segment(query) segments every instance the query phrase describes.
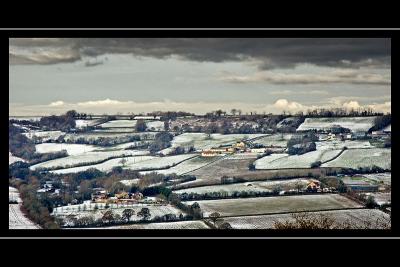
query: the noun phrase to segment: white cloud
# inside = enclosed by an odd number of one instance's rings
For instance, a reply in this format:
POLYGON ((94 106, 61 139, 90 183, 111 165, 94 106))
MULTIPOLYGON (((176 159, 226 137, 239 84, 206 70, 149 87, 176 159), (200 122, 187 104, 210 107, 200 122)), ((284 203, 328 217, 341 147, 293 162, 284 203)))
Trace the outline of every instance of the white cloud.
POLYGON ((73 109, 79 112, 83 112, 93 114, 115 114, 120 112, 125 114, 132 113, 145 113, 155 111, 185 111, 200 114, 219 109, 228 111, 234 108, 242 110, 243 114, 252 112, 263 113, 281 113, 285 111, 294 113, 300 111, 305 111, 320 108, 355 108, 370 108, 375 111, 384 112, 391 112, 391 102, 387 101, 380 103, 366 104, 362 105, 359 101, 353 100, 349 100, 345 101, 337 99, 316 105, 312 105, 301 103, 282 98, 270 104, 260 103, 228 102, 176 102, 171 100, 167 100, 156 102, 146 102, 124 101, 108 99, 82 102, 76 103, 68 103, 61 101, 56 101, 46 105, 24 105, 20 103, 10 103, 10 116, 39 115, 44 115, 61 114, 73 109))
POLYGON ((357 102, 359 101, 351 101, 343 103, 343 107, 349 110, 353 109, 355 110, 361 107, 359 103, 357 102))
POLYGON ((85 102, 80 102, 76 104, 79 106, 85 107, 98 106, 109 106, 125 104, 132 104, 135 102, 129 101, 124 101, 112 100, 108 98, 104 100, 89 101, 85 102))
POLYGON ((293 102, 286 100, 288 99, 278 99, 272 106, 281 111, 298 111, 308 109, 305 106, 297 102, 291 101, 293 102))
POLYGON ((65 103, 62 101, 56 101, 51 103, 48 105, 51 107, 63 106, 65 103))

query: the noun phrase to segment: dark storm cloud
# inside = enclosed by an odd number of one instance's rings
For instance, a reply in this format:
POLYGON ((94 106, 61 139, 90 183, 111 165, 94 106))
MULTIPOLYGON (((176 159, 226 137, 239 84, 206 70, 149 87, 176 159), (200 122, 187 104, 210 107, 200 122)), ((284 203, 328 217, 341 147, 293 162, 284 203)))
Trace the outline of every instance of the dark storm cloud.
POLYGON ((61 62, 80 60, 82 56, 93 57, 109 53, 119 53, 160 58, 166 58, 172 56, 177 56, 184 60, 217 62, 249 60, 256 60, 260 69, 268 69, 280 67, 289 68, 302 63, 308 63, 323 66, 348 67, 357 67, 366 66, 390 68, 391 60, 391 39, 356 39, 265 39, 261 38, 253 39, 232 38, 228 39, 217 38, 207 39, 147 38, 97 39, 91 38, 67 39, 28 39, 10 39, 10 64, 24 64, 28 63, 47 64, 55 64, 61 62), (47 50, 53 51, 50 55, 47 50))

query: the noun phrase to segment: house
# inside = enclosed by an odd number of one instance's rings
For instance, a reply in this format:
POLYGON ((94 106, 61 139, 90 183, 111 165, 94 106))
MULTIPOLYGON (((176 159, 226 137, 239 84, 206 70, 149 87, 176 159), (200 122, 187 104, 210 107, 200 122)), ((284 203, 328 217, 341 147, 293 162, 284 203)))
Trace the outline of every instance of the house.
POLYGON ((332 133, 329 133, 327 136, 327 140, 330 141, 332 141, 336 140, 336 135, 332 133))
POLYGON ((316 181, 312 181, 308 183, 306 189, 307 187, 307 191, 314 191, 314 192, 319 190, 320 188, 320 183, 316 181))
POLYGON ((122 192, 118 194, 115 194, 115 197, 118 199, 127 199, 129 198, 129 194, 126 192, 122 192))
POLYGON ((221 154, 214 151, 208 150, 204 150, 206 151, 202 151, 201 156, 204 157, 214 157, 219 155, 221 154))
POLYGON ((328 135, 324 134, 320 134, 319 137, 319 141, 326 141, 328 139, 328 135))
POLYGON ((384 136, 387 134, 383 131, 372 131, 372 136, 376 137, 379 136, 384 136))
POLYGON ((243 141, 239 141, 237 142, 232 146, 235 148, 241 150, 245 150, 246 146, 246 145, 243 141))
POLYGON ((251 148, 250 151, 252 153, 265 153, 267 149, 265 148, 251 148))
POLYGON ((366 136, 366 132, 358 131, 360 132, 354 132, 354 139, 364 139, 366 136))
POLYGON ((97 202, 105 202, 107 199, 109 195, 107 191, 102 188, 94 188, 92 193, 91 196, 92 201, 97 202))

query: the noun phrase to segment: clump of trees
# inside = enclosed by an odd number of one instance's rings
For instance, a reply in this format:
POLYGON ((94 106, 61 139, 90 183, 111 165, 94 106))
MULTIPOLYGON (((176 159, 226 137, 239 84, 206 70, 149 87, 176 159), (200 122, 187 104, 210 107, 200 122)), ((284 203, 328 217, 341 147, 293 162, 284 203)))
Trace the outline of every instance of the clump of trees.
POLYGON ((299 137, 300 136, 293 136, 287 143, 288 150, 288 154, 293 155, 300 155, 311 151, 315 151, 316 150, 316 146, 315 142, 318 141, 318 137, 313 133, 311 132, 306 134, 299 137))
POLYGON ((155 135, 155 139, 153 143, 149 146, 149 152, 153 154, 163 149, 167 148, 171 146, 171 142, 173 138, 173 136, 171 133, 165 132, 160 132, 155 135))
POLYGON ((42 117, 39 122, 39 124, 42 129, 51 130, 58 130, 62 131, 67 132, 76 127, 75 118, 76 118, 78 114, 75 110, 71 110, 67 112, 66 113, 66 114, 58 116, 55 115, 42 117))
POLYGON ((375 118, 374 122, 374 126, 371 128, 370 128, 369 132, 380 130, 390 125, 391 123, 391 114, 387 114, 385 115, 379 116, 375 118))
POLYGON ((136 131, 138 132, 142 132, 146 131, 147 127, 145 121, 142 119, 138 119, 140 120, 137 120, 135 127, 136 131))

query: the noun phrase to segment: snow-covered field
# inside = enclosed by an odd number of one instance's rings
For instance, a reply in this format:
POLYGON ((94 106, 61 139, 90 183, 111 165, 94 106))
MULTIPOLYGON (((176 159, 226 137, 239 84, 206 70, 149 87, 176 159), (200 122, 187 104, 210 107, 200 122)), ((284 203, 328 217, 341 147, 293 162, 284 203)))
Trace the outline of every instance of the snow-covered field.
POLYGON ((391 185, 391 172, 385 172, 385 173, 367 174, 362 175, 368 179, 373 180, 379 182, 383 182, 384 184, 391 185))
POLYGON ((186 194, 194 193, 199 194, 212 193, 217 192, 224 193, 228 196, 230 196, 235 192, 272 192, 277 186, 281 190, 299 189, 305 189, 308 183, 316 180, 310 179, 290 179, 292 180, 273 181, 251 182, 230 184, 224 185, 219 185, 198 187, 173 191, 177 194, 181 194, 188 193, 186 194))
POLYGON ((36 151, 38 153, 48 153, 59 152, 63 150, 67 151, 68 155, 72 156, 73 155, 77 155, 92 151, 97 149, 97 147, 96 146, 81 144, 75 144, 55 143, 43 143, 35 145, 36 151))
POLYGON ((292 155, 281 153, 283 154, 273 154, 264 157, 255 161, 255 165, 256 169, 274 169, 297 168, 310 168, 312 163, 318 161, 325 161, 330 159, 334 157, 339 154, 342 150, 337 149, 335 150, 319 150, 313 151, 300 155, 292 155))
POLYGON ((76 126, 76 128, 83 128, 88 126, 92 126, 98 122, 100 120, 85 120, 77 119, 79 120, 75 120, 76 126))
POLYGON ((150 122, 146 122, 146 126, 148 130, 157 131, 163 131, 164 129, 164 122, 162 121, 148 121, 150 122))
POLYGON ((21 199, 19 198, 19 194, 16 188, 10 187, 9 188, 9 200, 17 200, 19 204, 9 204, 9 229, 39 229, 40 227, 27 218, 22 212, 21 209, 21 199))
POLYGON ((135 127, 137 122, 136 120, 112 120, 114 121, 109 121, 98 126, 100 126, 104 128, 117 128, 121 127, 122 128, 131 127, 135 127))
POLYGON ((21 158, 15 156, 14 157, 10 151, 9 154, 9 165, 13 164, 14 163, 20 161, 24 161, 22 162, 26 161, 21 158))
POLYGON ((197 150, 210 149, 208 148, 216 147, 222 145, 228 145, 246 139, 250 139, 261 136, 263 136, 266 134, 230 134, 226 135, 218 134, 211 134, 210 138, 208 138, 208 135, 204 133, 185 133, 174 137, 171 143, 171 147, 168 148, 161 151, 164 155, 169 153, 176 147, 180 146, 184 147, 188 147, 193 146, 197 150))
POLYGON ((93 130, 93 133, 134 133, 135 131, 135 129, 131 127, 132 128, 109 128, 97 129, 93 130))
MULTIPOLYGON (((131 216, 131 221, 138 221, 142 219, 142 218, 136 215, 142 208, 148 208, 150 211, 151 219, 157 216, 162 216, 168 214, 174 214, 178 217, 180 214, 185 215, 185 213, 175 207, 171 205, 151 204, 131 204, 117 207, 110 204, 110 210, 112 210, 114 214, 118 214, 122 217, 122 211, 128 208, 135 210, 135 215, 131 216)), ((55 208, 52 215, 59 218, 63 218, 68 225, 67 215, 68 216, 74 215, 77 219, 86 216, 92 216, 95 220, 101 218, 106 210, 102 204, 97 204, 99 209, 93 210, 95 204, 91 204, 90 209, 88 205, 84 206, 86 204, 81 204, 79 205, 75 205, 59 207, 55 208)))
POLYGON ((13 187, 10 187, 9 185, 9 202, 16 202, 21 203, 22 201, 20 197, 19 198, 19 193, 17 189, 13 187))
MULTIPOLYGON (((183 154, 185 155, 168 156, 164 157, 146 156, 125 157, 125 163, 122 162, 122 158, 111 159, 99 164, 96 164, 78 167, 61 169, 59 170, 51 171, 52 173, 61 174, 70 173, 74 173, 84 171, 93 168, 97 169, 101 171, 108 172, 112 170, 112 168, 119 166, 125 169, 135 170, 139 171, 141 170, 158 169, 167 168, 179 163, 185 160, 194 156, 194 154, 183 154)), ((137 152, 130 150, 125 150, 125 152, 137 152)), ((147 151, 142 151, 147 153, 147 151)))
POLYGON ((292 134, 271 134, 273 135, 268 135, 262 138, 255 140, 254 143, 261 144, 265 146, 270 146, 285 147, 283 148, 287 147, 287 141, 294 135, 292 134))
POLYGON ((13 116, 9 116, 9 120, 14 119, 12 120, 24 121, 22 120, 33 121, 38 121, 42 118, 38 116, 27 117, 13 116))
POLYGON ((383 193, 385 192, 376 192, 372 193, 368 193, 365 195, 371 196, 373 197, 375 201, 378 205, 391 204, 391 193, 389 192, 383 193))
MULTIPOLYGON (((342 224, 350 223, 353 229, 362 228, 366 226, 370 229, 380 229, 382 226, 382 222, 391 224, 389 215, 377 209, 357 209, 355 210, 338 210, 318 212, 311 212, 310 215, 318 215, 320 214, 334 219, 337 223, 342 224)), ((275 222, 293 221, 294 220, 291 214, 275 214, 273 215, 261 215, 255 216, 233 217, 223 218, 226 222, 230 223, 233 229, 273 229, 275 222)))
MULTIPOLYGON (((66 168, 69 166, 73 167, 74 166, 82 164, 92 164, 90 163, 106 160, 110 158, 117 157, 140 156, 147 155, 150 153, 145 150, 118 150, 114 151, 91 151, 77 155, 73 155, 44 162, 31 166, 30 169, 34 170, 38 168, 42 168, 46 169, 51 168, 66 168)), ((120 158, 116 160, 121 160, 120 158)))
POLYGON ((187 173, 202 167, 210 163, 216 159, 214 158, 207 158, 195 157, 193 158, 185 161, 175 166, 168 169, 161 170, 147 171, 143 171, 139 173, 144 174, 155 172, 159 174, 163 174, 165 175, 174 173, 178 175, 183 175, 181 174, 187 173))
POLYGON ((88 142, 96 140, 103 138, 112 138, 115 140, 115 144, 126 143, 129 138, 133 135, 138 136, 140 136, 141 140, 152 140, 157 132, 153 132, 133 133, 135 134, 130 133, 126 133, 104 132, 99 132, 93 131, 88 133, 74 134, 66 134, 64 138, 65 140, 70 142, 74 142, 79 139, 82 139, 88 142))
POLYGON ((324 150, 341 149, 345 147, 350 148, 348 149, 357 148, 374 148, 373 144, 372 146, 369 141, 360 141, 348 140, 342 141, 338 140, 334 140, 332 141, 325 141, 315 142, 317 151, 318 150, 324 150))
POLYGON ((210 200, 194 201, 182 202, 191 206, 195 201, 199 204, 204 216, 207 217, 213 212, 217 212, 224 216, 237 216, 263 214, 274 213, 326 210, 353 208, 359 208, 363 206, 343 196, 336 194, 324 194, 322 195, 301 195, 289 196, 267 197, 232 199, 210 200))
POLYGON ((64 132, 58 131, 40 131, 30 130, 32 131, 25 133, 21 133, 24 135, 30 139, 31 139, 34 137, 41 138, 43 142, 47 142, 51 140, 56 140, 61 136, 65 134, 64 132))
POLYGON ((343 117, 339 118, 306 118, 304 122, 297 129, 297 131, 316 130, 321 130, 332 127, 335 125, 339 125, 342 127, 347 128, 354 132, 357 131, 368 131, 374 125, 374 121, 376 117, 343 117))
POLYGON ((368 167, 377 166, 384 169, 391 169, 391 149, 379 148, 373 148, 369 149, 352 149, 344 151, 339 157, 332 161, 326 163, 321 166, 323 167, 340 167, 353 168, 368 167))
MULTIPOLYGON (((120 226, 101 228, 104 229, 170 229, 174 230, 185 229, 209 229, 209 227, 202 221, 181 221, 177 222, 169 222, 159 223, 139 224, 135 224, 120 226)), ((98 229, 100 228, 96 228, 94 229, 98 229)))
POLYGON ((83 166, 77 167, 58 169, 59 170, 50 171, 51 173, 60 174, 75 173, 85 171, 92 168, 105 172, 109 172, 115 167, 122 167, 124 166, 123 159, 126 161, 125 166, 128 164, 132 163, 133 164, 137 164, 141 162, 150 160, 154 158, 156 158, 152 156, 130 156, 128 157, 111 159, 106 161, 102 163, 83 166))

